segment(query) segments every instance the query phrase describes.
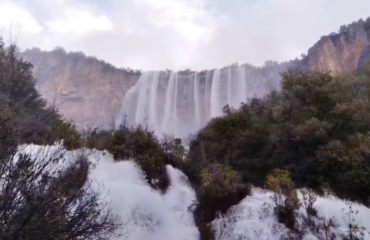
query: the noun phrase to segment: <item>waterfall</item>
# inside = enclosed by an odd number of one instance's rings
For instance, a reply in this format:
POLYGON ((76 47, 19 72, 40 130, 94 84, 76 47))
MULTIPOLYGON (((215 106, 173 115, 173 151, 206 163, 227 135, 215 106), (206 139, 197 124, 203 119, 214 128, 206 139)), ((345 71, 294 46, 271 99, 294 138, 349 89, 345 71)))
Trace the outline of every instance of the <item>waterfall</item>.
POLYGON ((228 69, 227 86, 227 104, 232 105, 233 105, 232 98, 233 93, 232 92, 232 68, 230 68, 228 69))
POLYGON ((178 76, 179 75, 175 74, 174 92, 173 103, 173 121, 171 124, 170 132, 167 133, 173 134, 176 136, 178 136, 178 131, 180 127, 181 129, 181 125, 178 124, 179 117, 178 116, 178 89, 178 76))
POLYGON ((245 102, 248 95, 247 88, 247 78, 244 66, 231 66, 227 68, 201 72, 164 72, 154 71, 144 72, 137 81, 126 93, 120 110, 116 119, 116 124, 120 124, 123 120, 124 115, 129 124, 139 124, 146 123, 160 136, 167 134, 182 138, 186 138, 190 134, 194 133, 206 124, 212 118, 222 115, 222 108, 227 104, 235 108, 239 108, 240 102, 245 102))
MULTIPOLYGON (((157 92, 159 80, 159 73, 157 72, 156 71, 153 75, 152 84, 150 90, 151 88, 150 95, 150 107, 149 109, 150 113, 149 118, 152 124, 156 127, 157 125, 157 100, 158 102, 157 96, 157 92)), ((153 129, 157 131, 159 129, 153 129)))
POLYGON ((147 94, 147 90, 148 90, 147 86, 149 81, 148 80, 148 75, 146 74, 145 73, 141 79, 140 79, 138 87, 138 97, 139 95, 137 102, 138 107, 136 108, 135 115, 135 122, 140 122, 145 119, 145 113, 146 107, 144 103, 146 102, 147 94))
POLYGON ((216 69, 213 75, 211 91, 211 117, 215 117, 221 115, 222 105, 221 107, 221 102, 220 79, 220 70, 216 69))
POLYGON ((168 123, 169 123, 171 115, 172 105, 172 101, 174 92, 175 84, 175 73, 171 73, 166 90, 165 105, 164 116, 164 120, 162 126, 162 131, 163 133, 166 129, 168 123))
POLYGON ((212 84, 211 80, 212 80, 210 75, 210 71, 207 71, 206 76, 206 83, 204 88, 205 90, 205 96, 204 107, 205 117, 205 121, 203 121, 203 124, 206 124, 206 119, 210 119, 210 104, 211 88, 211 84, 212 84))
POLYGON ((246 77, 245 68, 241 66, 239 67, 238 67, 237 71, 238 91, 238 97, 237 101, 239 101, 240 102, 236 102, 236 108, 241 102, 245 102, 247 99, 247 90, 246 77))
MULTIPOLYGON (((199 126, 201 124, 200 117, 200 109, 199 92, 199 88, 198 73, 195 73, 194 75, 193 82, 193 86, 194 94, 193 92, 194 98, 194 110, 195 122, 195 126, 199 126)), ((196 128, 195 130, 197 130, 196 128)))

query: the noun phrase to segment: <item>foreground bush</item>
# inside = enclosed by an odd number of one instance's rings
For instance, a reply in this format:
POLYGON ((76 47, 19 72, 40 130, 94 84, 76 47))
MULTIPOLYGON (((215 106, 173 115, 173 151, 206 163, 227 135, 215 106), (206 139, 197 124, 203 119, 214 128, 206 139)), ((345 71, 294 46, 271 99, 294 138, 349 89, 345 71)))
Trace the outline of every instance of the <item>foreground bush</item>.
POLYGON ((2 226, 0 232, 0 239, 91 239, 110 239, 120 226, 119 217, 113 214, 102 195, 87 181, 88 167, 87 159, 81 158, 68 164, 63 171, 57 161, 62 161, 62 154, 61 150, 40 153, 36 156, 31 156, 26 154, 14 155, 2 160, 2 167, 0 171, 2 184, 0 191, 0 221, 2 226))
POLYGON ((208 224, 217 217, 217 214, 225 214, 230 207, 237 204, 250 193, 250 186, 242 183, 239 174, 229 166, 225 165, 214 164, 202 169, 201 173, 203 184, 196 192, 197 198, 197 202, 192 207, 194 213, 195 221, 199 228, 201 233, 208 236, 202 236, 202 239, 210 239, 211 231, 208 224))
POLYGON ((140 125, 136 127, 130 127, 122 124, 114 133, 109 146, 107 146, 107 150, 112 153, 116 160, 134 160, 145 173, 145 177, 149 185, 164 192, 168 187, 170 183, 165 169, 166 161, 165 163, 166 156, 157 138, 155 137, 154 132, 147 127, 140 125))
POLYGON ((289 229, 294 229, 296 224, 296 211, 300 207, 300 203, 298 198, 297 193, 294 187, 294 183, 291 181, 289 172, 285 170, 275 169, 272 174, 267 177, 267 185, 274 193, 273 199, 276 204, 276 214, 280 223, 284 223, 289 229))

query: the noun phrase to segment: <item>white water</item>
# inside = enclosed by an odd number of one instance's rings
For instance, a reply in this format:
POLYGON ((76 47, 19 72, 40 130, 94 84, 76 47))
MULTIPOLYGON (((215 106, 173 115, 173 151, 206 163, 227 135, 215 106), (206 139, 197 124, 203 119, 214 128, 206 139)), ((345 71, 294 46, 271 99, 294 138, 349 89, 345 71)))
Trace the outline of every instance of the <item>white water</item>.
POLYGON ((166 91, 165 103, 164 120, 162 123, 161 129, 162 133, 166 128, 167 124, 171 123, 170 122, 170 118, 172 115, 172 110, 173 108, 171 99, 174 99, 175 85, 175 79, 176 77, 174 73, 171 73, 166 91))
POLYGON ((221 115, 221 96, 220 83, 221 79, 220 74, 221 74, 220 70, 216 69, 213 75, 211 86, 211 90, 210 103, 211 103, 210 107, 211 111, 211 116, 209 117, 215 117, 221 115))
MULTIPOLYGON (((201 124, 201 119, 199 94, 199 88, 198 73, 196 73, 194 74, 193 83, 193 89, 194 101, 193 106, 194 104, 194 110, 195 122, 196 126, 200 126, 201 124)), ((195 131, 198 129, 194 129, 195 131)))
POLYGON ((190 134, 195 132, 205 125, 212 118, 222 115, 222 108, 227 104, 235 108, 239 107, 241 102, 245 102, 257 92, 247 90, 248 80, 245 67, 241 66, 231 66, 231 67, 200 73, 172 73, 151 71, 143 73, 135 85, 128 90, 124 98, 121 109, 117 115, 116 124, 120 124, 125 116, 129 124, 138 124, 147 123, 160 136, 165 133, 182 138, 186 138, 190 134))
MULTIPOLYGON (((77 151, 67 152, 62 163, 65 163, 74 159, 80 154, 86 154, 93 165, 89 175, 90 179, 105 186, 105 190, 115 213, 119 214, 123 220, 130 218, 129 224, 121 233, 126 233, 129 240, 161 240, 165 239, 174 240, 199 240, 199 234, 193 220, 192 215, 186 208, 195 200, 194 191, 190 188, 183 173, 167 165, 167 171, 171 180, 171 186, 166 194, 162 195, 152 189, 145 183, 142 172, 135 165, 132 161, 114 162, 111 154, 95 150, 77 151)), ((285 239, 291 233, 281 224, 277 222, 273 212, 274 204, 271 198, 272 193, 258 188, 254 188, 252 194, 230 209, 229 213, 213 222, 217 240, 276 240, 285 239)), ((328 218, 335 216, 340 226, 336 231, 340 233, 345 233, 346 229, 342 208, 348 209, 347 203, 333 197, 319 197, 315 204, 320 215, 328 218)), ((370 231, 370 209, 358 204, 353 204, 353 210, 359 210, 360 214, 355 220, 370 231)), ((54 148, 58 152, 58 147, 41 147, 33 145, 22 149, 23 152, 33 153, 41 151, 48 154, 52 153, 54 148)), ((319 239, 307 230, 303 238, 307 240, 319 239)), ((304 215, 304 211, 300 208, 300 215, 304 215)), ((298 221, 303 221, 301 216, 298 221)))
MULTIPOLYGON (((288 236, 295 236, 282 224, 278 223, 274 214, 274 208, 275 204, 272 199, 272 192, 257 188, 252 189, 252 196, 247 197, 241 201, 238 205, 231 208, 226 216, 221 217, 212 223, 216 232, 216 239, 223 240, 274 240, 289 239, 288 236)), ((350 202, 343 201, 331 196, 325 197, 318 197, 314 205, 318 211, 318 215, 326 219, 335 218, 338 225, 337 229, 331 229, 338 237, 347 233, 348 228, 346 224, 346 214, 348 211, 350 202)), ((370 209, 358 204, 352 203, 352 210, 359 211, 359 215, 354 216, 355 223, 366 228, 365 235, 365 239, 369 239, 370 223, 370 209)), ((322 233, 318 234, 314 234, 309 230, 302 226, 303 217, 307 215, 302 206, 298 212, 298 222, 299 228, 305 233, 301 239, 306 240, 319 240, 323 239, 322 233)))

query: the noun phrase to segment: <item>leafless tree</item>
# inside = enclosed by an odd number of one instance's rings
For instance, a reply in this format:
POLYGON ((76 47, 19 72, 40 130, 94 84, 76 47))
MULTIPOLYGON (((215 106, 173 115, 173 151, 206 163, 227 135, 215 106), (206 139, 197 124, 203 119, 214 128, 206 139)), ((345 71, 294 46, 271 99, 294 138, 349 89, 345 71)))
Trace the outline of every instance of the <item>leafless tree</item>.
MULTIPOLYGON (((48 240, 61 239, 65 240, 80 239, 109 239, 123 226, 119 217, 113 213, 100 188, 97 184, 87 179, 89 164, 85 156, 80 155, 67 158, 63 147, 49 147, 42 151, 30 151, 28 145, 25 150, 14 148, 12 136, 6 135, 9 139, 1 139, 2 147, 1 155, 0 182, 0 239, 10 239, 14 240, 21 239, 44 239, 48 240)), ((11 133, 12 128, 11 124, 6 126, 3 120, 1 136, 5 133, 11 133)))
POLYGON ((175 139, 173 135, 167 134, 163 134, 163 136, 160 141, 161 144, 166 154, 167 153, 171 153, 173 151, 174 147, 174 139, 175 139))

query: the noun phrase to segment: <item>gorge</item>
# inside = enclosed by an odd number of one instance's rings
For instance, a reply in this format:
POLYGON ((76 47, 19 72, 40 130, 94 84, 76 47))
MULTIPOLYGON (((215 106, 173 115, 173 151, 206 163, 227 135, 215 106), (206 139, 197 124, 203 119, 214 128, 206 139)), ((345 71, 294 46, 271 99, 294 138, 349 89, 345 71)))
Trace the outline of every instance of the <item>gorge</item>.
POLYGON ((323 37, 300 59, 279 63, 267 60, 263 67, 257 67, 247 64, 240 65, 234 64, 221 69, 197 72, 189 70, 174 72, 168 70, 155 72, 145 72, 128 69, 119 69, 109 64, 92 57, 87 57, 82 53, 66 53, 61 47, 50 52, 46 52, 38 49, 25 50, 20 56, 34 65, 34 76, 37 80, 36 88, 49 102, 55 104, 65 118, 73 120, 79 128, 83 128, 90 125, 106 128, 118 123, 127 115, 130 123, 142 123, 145 119, 156 131, 184 136, 195 131, 205 124, 210 118, 222 114, 222 107, 227 104, 234 107, 254 96, 261 96, 279 87, 280 73, 290 68, 310 70, 331 70, 335 72, 344 72, 353 70, 370 58, 369 50, 370 19, 358 21, 342 27, 339 33, 334 33, 323 37))

